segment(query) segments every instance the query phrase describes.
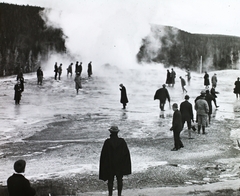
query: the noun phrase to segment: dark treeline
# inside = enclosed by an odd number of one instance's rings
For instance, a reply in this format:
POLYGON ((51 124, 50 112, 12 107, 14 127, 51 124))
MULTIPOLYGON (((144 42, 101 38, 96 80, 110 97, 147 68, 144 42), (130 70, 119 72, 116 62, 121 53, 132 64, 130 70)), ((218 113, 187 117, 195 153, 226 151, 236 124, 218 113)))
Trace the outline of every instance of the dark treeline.
POLYGON ((44 21, 39 14, 45 9, 40 7, 26 6, 22 6, 3 3, 0 3, 0 76, 7 75, 16 74, 21 66, 24 73, 35 71, 39 64, 41 60, 48 58, 48 53, 52 51, 59 53, 66 51, 63 30, 51 27, 47 27, 44 21))
POLYGON ((235 67, 239 60, 240 42, 240 37, 219 35, 192 34, 178 29, 173 27, 157 25, 152 25, 150 34, 142 40, 142 45, 137 55, 138 62, 152 62, 163 63, 166 67, 173 66, 184 68, 189 68, 192 70, 197 70, 200 64, 201 55, 202 58, 203 69, 222 69, 235 68, 235 67))

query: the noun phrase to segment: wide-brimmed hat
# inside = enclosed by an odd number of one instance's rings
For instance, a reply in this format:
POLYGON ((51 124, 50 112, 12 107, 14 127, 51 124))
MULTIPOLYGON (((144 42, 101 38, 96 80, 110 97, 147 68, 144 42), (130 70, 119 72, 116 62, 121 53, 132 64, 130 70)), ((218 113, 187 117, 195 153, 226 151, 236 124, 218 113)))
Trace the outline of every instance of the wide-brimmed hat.
POLYGON ((19 160, 15 162, 14 165, 14 169, 17 173, 21 173, 24 172, 26 164, 27 163, 23 160, 19 160))
POLYGON ((118 126, 111 126, 109 129, 110 132, 113 133, 118 133, 120 130, 119 131, 118 126))

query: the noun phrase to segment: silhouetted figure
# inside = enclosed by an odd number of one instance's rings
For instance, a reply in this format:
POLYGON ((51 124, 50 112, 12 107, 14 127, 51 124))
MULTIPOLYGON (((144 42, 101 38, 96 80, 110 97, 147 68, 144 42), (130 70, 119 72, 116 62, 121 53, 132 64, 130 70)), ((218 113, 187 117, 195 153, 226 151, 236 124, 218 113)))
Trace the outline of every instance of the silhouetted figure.
POLYGON ((168 69, 167 72, 166 84, 169 86, 172 84, 172 80, 170 71, 168 69))
POLYGON ((182 118, 182 126, 184 127, 185 122, 187 122, 188 132, 188 138, 191 139, 192 139, 191 134, 191 127, 192 129, 191 121, 194 122, 193 113, 192 105, 189 101, 189 96, 187 95, 185 95, 185 101, 183 101, 180 105, 180 110, 182 118))
POLYGON ((212 101, 214 101, 215 97, 214 99, 213 95, 210 94, 209 90, 206 90, 206 95, 205 100, 207 101, 209 109, 208 115, 209 125, 211 122, 212 108, 212 101))
POLYGON ((190 85, 191 75, 191 73, 189 69, 188 68, 186 72, 187 74, 186 75, 188 83, 188 85, 190 85))
POLYGON ((215 88, 216 88, 217 84, 217 74, 215 72, 211 79, 212 87, 215 88))
POLYGON ((20 81, 21 89, 23 93, 24 90, 24 80, 22 68, 21 67, 17 76, 17 81, 20 81))
POLYGON ((79 65, 77 60, 75 67, 75 73, 79 73, 81 77, 82 69, 82 63, 81 61, 79 65))
POLYGON ((174 103, 172 106, 172 108, 174 112, 172 122, 172 128, 171 126, 170 130, 173 131, 174 139, 174 148, 170 150, 172 151, 176 151, 179 150, 179 149, 184 147, 180 138, 180 134, 182 130, 182 120, 181 113, 178 109, 178 107, 177 103, 174 103))
POLYGON ((14 97, 15 103, 16 105, 20 104, 21 97, 22 95, 21 96, 22 91, 21 84, 20 85, 20 80, 18 80, 14 87, 14 92, 15 90, 14 97))
POLYGON ((172 87, 174 87, 175 83, 176 73, 172 67, 171 71, 172 69, 171 73, 172 85, 172 87))
POLYGON ((158 99, 160 102, 159 106, 161 111, 164 111, 164 107, 166 102, 166 99, 168 99, 170 105, 170 98, 167 88, 166 90, 166 85, 164 84, 163 83, 162 88, 158 89, 155 93, 154 98, 154 100, 158 99))
POLYGON ((81 81, 80 73, 78 72, 75 77, 74 82, 75 80, 75 86, 76 92, 78 95, 79 89, 81 89, 82 88, 81 81))
POLYGON ((122 103, 123 107, 123 109, 125 109, 128 102, 127 94, 125 86, 122 84, 118 85, 121 87, 120 90, 121 92, 120 103, 122 103))
POLYGON ((58 68, 57 61, 54 66, 55 78, 54 76, 55 80, 57 80, 58 70, 58 68))
POLYGON ((92 74, 92 62, 90 61, 88 65, 87 74, 88 72, 88 77, 90 78, 92 74))
POLYGON ((234 84, 235 84, 234 92, 236 95, 237 100, 240 96, 240 78, 238 77, 234 84))
POLYGON ((19 160, 14 163, 14 167, 15 173, 11 176, 9 177, 7 181, 7 185, 9 196, 34 196, 36 193, 35 189, 32 187, 31 186, 29 180, 24 177, 25 168, 26 166, 26 162, 23 160, 19 160))
POLYGON ((219 107, 216 102, 217 95, 215 95, 220 93, 216 91, 215 88, 216 87, 212 87, 210 91, 210 93, 214 98, 213 102, 214 102, 216 108, 218 108, 219 107))
POLYGON ((37 83, 38 85, 42 85, 43 77, 43 72, 40 66, 37 70, 37 83))
POLYGON ((209 74, 205 71, 204 80, 204 85, 207 89, 210 84, 209 78, 209 74))
POLYGON ((187 90, 185 89, 186 83, 187 82, 183 79, 185 78, 182 78, 181 76, 179 77, 181 81, 181 86, 184 94, 185 91, 187 94, 187 90))
POLYGON ((70 73, 71 78, 72 76, 72 67, 73 63, 72 63, 68 66, 67 71, 67 78, 70 73))
POLYGON ((122 179, 124 175, 128 175, 131 174, 131 162, 130 153, 127 144, 123 138, 119 138, 118 135, 119 130, 117 126, 111 126, 110 130, 109 128, 110 134, 110 138, 106 139, 102 148, 101 153, 100 160, 99 175, 99 179, 104 181, 108 181, 108 188, 109 196, 113 196, 113 186, 114 178, 116 175, 117 183, 118 196, 121 196, 121 194, 123 186, 123 181, 122 179))
POLYGON ((61 80, 62 68, 62 64, 60 64, 60 66, 58 68, 58 79, 61 80))

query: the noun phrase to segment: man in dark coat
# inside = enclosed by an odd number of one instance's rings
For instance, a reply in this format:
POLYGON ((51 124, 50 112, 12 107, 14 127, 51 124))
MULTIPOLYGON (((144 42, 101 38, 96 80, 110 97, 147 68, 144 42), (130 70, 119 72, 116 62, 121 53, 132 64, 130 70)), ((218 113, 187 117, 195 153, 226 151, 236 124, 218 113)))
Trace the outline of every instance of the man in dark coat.
POLYGON ((70 73, 71 78, 72 76, 72 67, 73 63, 72 63, 68 66, 67 71, 67 78, 70 73))
POLYGON ((117 184, 118 196, 121 196, 122 189, 123 185, 122 180, 123 176, 131 174, 131 162, 130 153, 127 144, 123 138, 119 138, 118 135, 119 130, 117 126, 111 126, 110 130, 109 128, 110 134, 110 138, 106 139, 102 148, 100 159, 99 179, 104 181, 108 180, 108 188, 109 196, 112 196, 114 176, 116 176, 117 182, 117 184))
POLYGON ((240 78, 238 77, 234 84, 235 84, 234 92, 236 95, 237 100, 239 96, 240 98, 240 78))
POLYGON ((192 129, 191 121, 194 122, 193 113, 192 104, 187 100, 189 100, 189 96, 187 94, 185 97, 185 101, 183 101, 180 105, 180 110, 182 118, 182 127, 184 127, 185 122, 187 122, 188 130, 188 138, 190 139, 194 139, 191 136, 191 127, 192 129))
POLYGON ((57 80, 58 70, 57 61, 54 66, 54 67, 55 77, 54 75, 55 80, 57 80))
POLYGON ((205 71, 204 80, 204 86, 206 86, 206 89, 210 84, 209 77, 209 73, 208 75, 207 71, 205 71))
POLYGON ((118 85, 122 88, 120 88, 121 94, 120 103, 124 104, 123 105, 123 109, 125 109, 128 102, 127 94, 125 86, 122 84, 118 85))
POLYGON ((179 149, 184 147, 181 141, 180 137, 180 133, 182 130, 182 120, 181 113, 178 109, 178 107, 177 103, 174 103, 172 106, 173 111, 174 111, 172 123, 172 128, 171 126, 170 130, 173 131, 174 139, 174 148, 170 151, 175 151, 179 150, 179 149))
POLYGON ((167 72, 166 85, 167 83, 169 87, 172 83, 172 80, 170 71, 168 69, 167 72))
POLYGON ((214 101, 213 99, 216 109, 217 108, 219 107, 216 102, 217 95, 215 95, 220 93, 216 91, 215 88, 216 87, 212 87, 210 91, 210 94, 214 97, 214 101))
POLYGON ((206 90, 206 95, 205 100, 207 101, 209 109, 208 116, 208 121, 210 125, 211 120, 212 110, 212 101, 214 101, 215 97, 214 99, 213 95, 210 94, 209 90, 206 90))
POLYGON ((38 84, 42 85, 43 77, 43 70, 42 72, 41 67, 39 67, 37 71, 37 84, 38 84))
POLYGON ((24 175, 26 163, 24 160, 19 160, 14 163, 14 169, 16 173, 9 177, 7 181, 7 186, 9 194, 9 196, 34 196, 36 193, 35 189, 31 187, 29 180, 24 177, 24 175))
POLYGON ((167 98, 170 104, 170 98, 167 88, 166 90, 166 85, 164 84, 163 83, 162 88, 158 89, 155 94, 154 96, 154 100, 158 99, 159 101, 160 99, 160 106, 159 106, 161 110, 161 111, 165 111, 164 110, 165 103, 167 98))
POLYGON ((92 74, 92 66, 91 62, 92 64, 91 60, 88 65, 87 74, 88 72, 88 77, 90 78, 92 74))
POLYGON ((16 105, 20 104, 21 96, 22 96, 21 93, 22 95, 22 90, 21 85, 19 80, 18 80, 14 87, 14 92, 15 90, 14 97, 15 103, 16 105))

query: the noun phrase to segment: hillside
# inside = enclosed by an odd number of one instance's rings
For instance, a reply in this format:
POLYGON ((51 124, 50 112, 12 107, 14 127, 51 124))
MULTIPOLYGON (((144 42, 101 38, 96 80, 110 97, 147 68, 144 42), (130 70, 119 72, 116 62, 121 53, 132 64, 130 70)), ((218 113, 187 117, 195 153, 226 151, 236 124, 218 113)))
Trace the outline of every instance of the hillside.
POLYGON ((208 70, 215 69, 220 69, 235 68, 239 60, 240 41, 240 37, 218 35, 192 34, 173 27, 157 25, 151 25, 151 33, 142 40, 142 45, 137 55, 137 59, 139 63, 144 62, 152 62, 163 63, 166 67, 173 66, 184 68, 189 68, 193 70, 197 70, 200 63, 201 56, 202 56, 203 68, 208 70))
POLYGON ((24 73, 35 71, 38 66, 40 62, 48 57, 48 53, 52 51, 59 53, 66 52, 65 44, 64 35, 62 30, 51 27, 47 27, 44 21, 40 15, 43 12, 44 8, 39 7, 27 6, 22 6, 3 3, 0 3, 0 76, 7 75, 16 74, 21 66, 24 73))

